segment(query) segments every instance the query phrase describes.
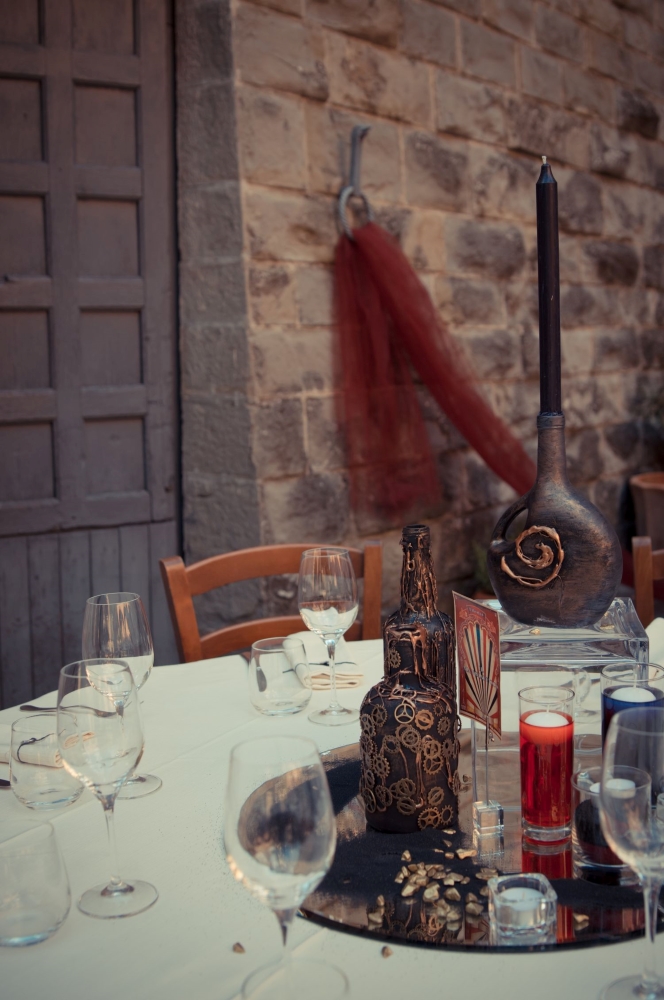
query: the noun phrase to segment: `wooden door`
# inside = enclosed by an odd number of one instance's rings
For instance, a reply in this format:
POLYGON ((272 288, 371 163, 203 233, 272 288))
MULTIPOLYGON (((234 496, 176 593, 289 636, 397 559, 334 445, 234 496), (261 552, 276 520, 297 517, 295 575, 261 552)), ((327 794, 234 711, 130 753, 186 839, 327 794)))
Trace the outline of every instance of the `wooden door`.
POLYGON ((176 435, 172 43, 169 0, 0 0, 0 703, 11 704, 55 687, 61 664, 79 658, 83 605, 90 594, 122 589, 140 592, 155 632, 157 662, 174 662, 176 656, 158 570, 158 558, 178 551, 176 435))

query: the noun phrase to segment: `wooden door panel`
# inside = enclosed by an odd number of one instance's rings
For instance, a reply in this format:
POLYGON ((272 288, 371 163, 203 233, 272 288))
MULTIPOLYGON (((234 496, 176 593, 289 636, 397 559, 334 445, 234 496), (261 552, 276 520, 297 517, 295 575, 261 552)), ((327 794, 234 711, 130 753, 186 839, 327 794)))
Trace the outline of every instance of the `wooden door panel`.
POLYGON ((39 80, 6 78, 0 78, 0 159, 11 161, 42 161, 42 132, 41 87, 39 80))
POLYGON ((76 143, 75 160, 77 164, 116 167, 131 167, 137 165, 136 126, 136 95, 134 89, 78 85, 75 89, 75 125, 76 143))
POLYGON ((141 593, 157 615, 156 642, 166 659, 174 657, 170 625, 154 583, 158 568, 150 565, 157 542, 170 541, 165 555, 177 551, 176 421, 171 37, 167 0, 0 0, 0 275, 0 414, 0 538, 6 540, 0 559, 5 580, 11 572, 10 553, 26 567, 19 590, 23 598, 35 592, 34 612, 16 616, 17 597, 0 590, 0 687, 5 698, 25 697, 57 679, 47 664, 45 635, 61 620, 54 658, 79 656, 82 606, 89 593, 130 586, 141 593), (15 668, 5 652, 22 644, 15 668), (25 681, 25 656, 32 664, 32 680, 25 681), (60 590, 56 603, 50 582, 57 576, 60 590))

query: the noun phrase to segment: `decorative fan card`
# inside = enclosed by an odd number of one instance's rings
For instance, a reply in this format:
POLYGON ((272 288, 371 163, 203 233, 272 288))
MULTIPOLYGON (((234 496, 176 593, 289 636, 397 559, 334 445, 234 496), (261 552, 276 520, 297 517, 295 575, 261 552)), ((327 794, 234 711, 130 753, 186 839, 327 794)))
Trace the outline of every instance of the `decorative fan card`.
POLYGON ((459 713, 488 726, 491 733, 500 738, 501 734, 500 669, 500 633, 498 612, 458 593, 453 593, 454 600, 457 655, 459 670, 459 713))

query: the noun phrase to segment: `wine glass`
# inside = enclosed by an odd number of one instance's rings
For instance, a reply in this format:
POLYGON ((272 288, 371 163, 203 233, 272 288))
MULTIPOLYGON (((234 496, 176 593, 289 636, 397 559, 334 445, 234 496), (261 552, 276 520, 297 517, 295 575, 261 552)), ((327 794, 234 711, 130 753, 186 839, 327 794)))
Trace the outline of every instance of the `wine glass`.
POLYGON ((643 975, 620 979, 605 987, 600 996, 602 1000, 657 1000, 664 997, 664 983, 657 977, 655 964, 656 950, 655 942, 660 888, 664 879, 664 824, 658 816, 657 801, 664 788, 664 709, 640 706, 616 713, 611 720, 605 741, 599 803, 601 828, 608 843, 616 855, 636 872, 643 887, 646 931, 646 951, 643 975))
MULTIPOLYGON (((82 639, 82 655, 84 659, 97 658, 121 660, 129 666, 137 689, 142 687, 150 675, 154 661, 153 644, 149 625, 143 604, 139 595, 134 593, 121 592, 97 595, 87 599, 84 617, 82 639)), ((153 775, 131 775, 117 797, 124 799, 133 799, 153 793, 161 788, 163 780, 153 775)))
POLYGON ((327 708, 310 714, 309 719, 316 723, 328 725, 342 725, 357 721, 360 713, 355 709, 344 708, 338 701, 335 671, 335 651, 338 640, 350 627, 356 619, 358 611, 357 584, 349 552, 342 548, 319 548, 308 549, 302 554, 299 574, 298 593, 298 605, 301 617, 308 629, 322 637, 326 645, 329 659, 331 694, 331 703, 327 708))
POLYGON ((77 906, 85 914, 100 918, 116 918, 136 914, 152 906, 159 896, 155 887, 146 882, 122 880, 117 874, 118 869, 114 827, 114 806, 119 789, 142 757, 144 740, 136 688, 129 667, 122 661, 87 659, 70 664, 61 669, 58 693, 57 716, 58 744, 65 768, 94 793, 103 806, 108 831, 112 874, 109 883, 98 885, 82 894, 77 906))
POLYGON ((273 910, 281 927, 284 950, 281 961, 258 970, 243 984, 243 997, 289 1000, 301 997, 315 997, 319 1000, 330 1000, 345 995, 348 984, 345 975, 337 968, 320 963, 292 959, 288 951, 288 930, 298 907, 323 879, 332 862, 336 844, 336 825, 328 783, 315 744, 307 739, 283 736, 262 738, 238 744, 231 752, 224 816, 224 847, 232 874, 256 898, 273 910))

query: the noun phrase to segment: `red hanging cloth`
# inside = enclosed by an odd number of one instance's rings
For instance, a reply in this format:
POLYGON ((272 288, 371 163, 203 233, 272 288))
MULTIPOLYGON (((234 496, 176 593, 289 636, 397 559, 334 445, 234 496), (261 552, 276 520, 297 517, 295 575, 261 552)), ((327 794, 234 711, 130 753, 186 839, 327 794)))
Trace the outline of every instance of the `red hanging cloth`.
POLYGON ((474 387, 472 373, 459 347, 443 325, 424 286, 392 237, 371 221, 353 232, 353 240, 342 234, 335 252, 335 302, 341 382, 340 412, 348 451, 353 509, 402 516, 419 507, 432 505, 439 495, 438 477, 409 366, 409 362, 450 420, 491 469, 520 494, 527 492, 535 480, 535 466, 520 442, 493 412, 474 387))

